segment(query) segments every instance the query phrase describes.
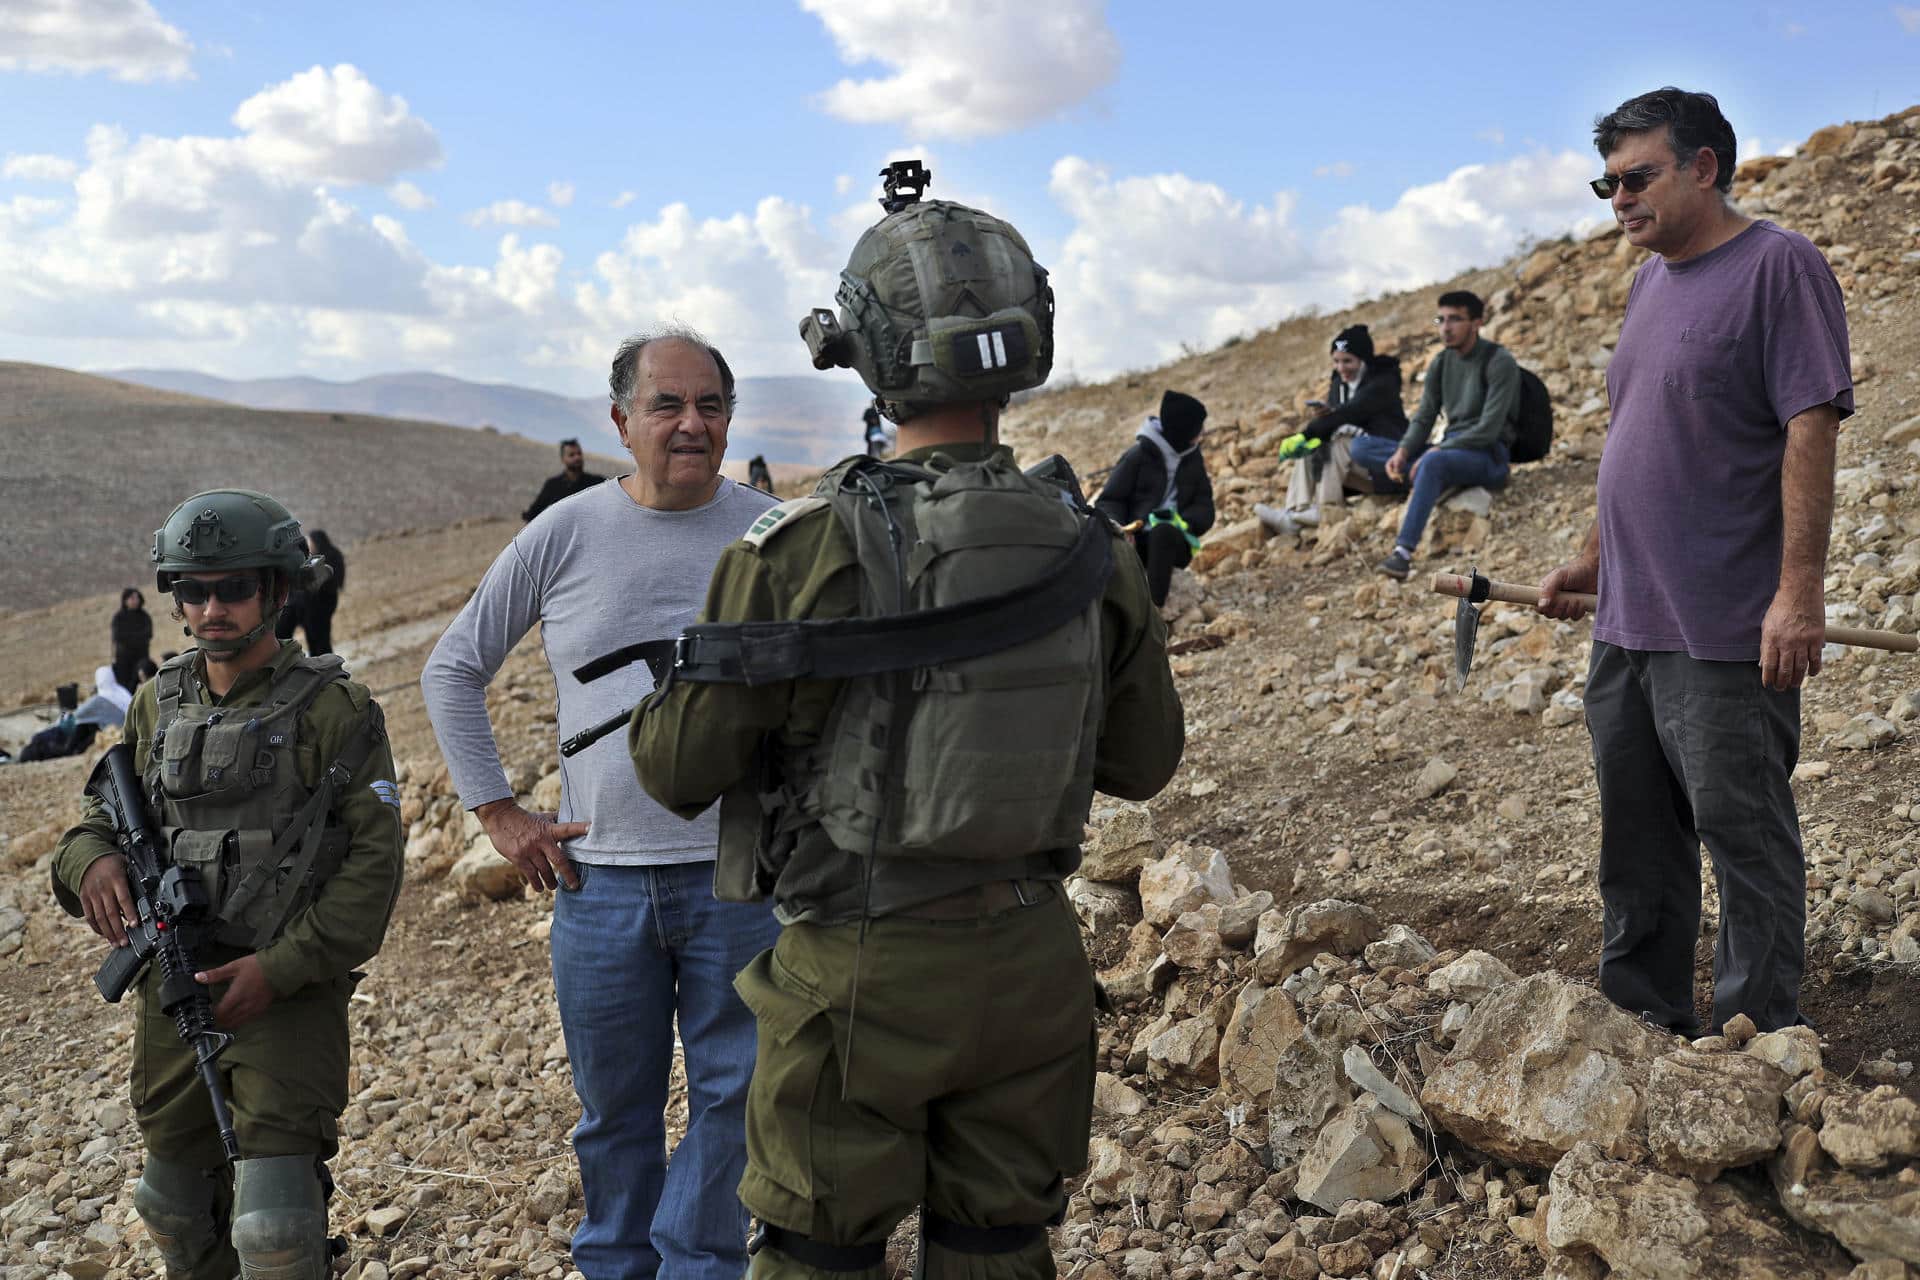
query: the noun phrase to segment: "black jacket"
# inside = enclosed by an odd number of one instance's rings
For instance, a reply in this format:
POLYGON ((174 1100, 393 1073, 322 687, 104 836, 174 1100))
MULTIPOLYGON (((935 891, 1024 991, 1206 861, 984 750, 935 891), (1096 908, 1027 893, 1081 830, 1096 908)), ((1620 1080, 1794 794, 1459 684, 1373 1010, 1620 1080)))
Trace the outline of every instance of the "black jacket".
POLYGON ((605 477, 584 470, 576 483, 565 471, 546 480, 530 507, 523 511, 523 521, 531 521, 553 504, 604 481, 605 477))
MULTIPOLYGON (((1117 462, 1096 500, 1095 507, 1122 525, 1141 519, 1160 507, 1166 490, 1165 464, 1157 448, 1138 440, 1117 462)), ((1181 457, 1176 474, 1175 504, 1195 537, 1205 534, 1216 519, 1211 482, 1199 447, 1181 457)))
POLYGON ((1372 358, 1350 401, 1344 404, 1339 402, 1344 387, 1338 373, 1330 375, 1327 403, 1332 407, 1309 422, 1302 430, 1308 437, 1326 440, 1341 426, 1354 425, 1366 433, 1398 442, 1409 424, 1402 402, 1402 377, 1397 357, 1381 355, 1372 358))
POLYGON ((153 632, 153 625, 151 617, 144 608, 136 609, 121 608, 112 615, 110 627, 112 645, 116 655, 125 654, 142 659, 148 655, 153 632))

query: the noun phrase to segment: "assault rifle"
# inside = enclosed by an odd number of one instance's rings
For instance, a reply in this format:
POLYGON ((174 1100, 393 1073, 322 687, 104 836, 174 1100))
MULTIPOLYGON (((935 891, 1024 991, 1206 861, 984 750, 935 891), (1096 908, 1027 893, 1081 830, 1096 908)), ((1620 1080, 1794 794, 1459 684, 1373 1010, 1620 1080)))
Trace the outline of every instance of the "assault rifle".
POLYGON ((216 1063, 234 1037, 214 1028, 209 993, 193 976, 200 968, 195 952, 199 935, 212 913, 206 890, 195 870, 165 863, 163 849, 147 817, 146 797, 133 767, 131 750, 123 743, 110 748, 95 767, 85 789, 101 801, 113 825, 119 850, 124 854, 138 919, 128 930, 129 944, 112 949, 95 976, 94 983, 108 1003, 117 1003, 157 955, 162 975, 159 997, 162 1010, 173 1018, 181 1040, 194 1050, 197 1066, 210 1098, 219 1135, 229 1162, 239 1157, 229 1102, 216 1063))

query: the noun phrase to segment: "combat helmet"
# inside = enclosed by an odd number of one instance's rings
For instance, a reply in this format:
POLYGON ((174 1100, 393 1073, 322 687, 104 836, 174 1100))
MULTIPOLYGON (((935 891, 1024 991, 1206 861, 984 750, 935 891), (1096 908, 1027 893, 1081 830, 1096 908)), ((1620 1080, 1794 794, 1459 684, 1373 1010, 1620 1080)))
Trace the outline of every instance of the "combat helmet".
MULTIPOLYGON (((182 502, 155 533, 151 552, 158 592, 171 592, 175 579, 184 573, 233 571, 250 568, 275 569, 292 585, 308 590, 325 583, 332 575, 323 558, 306 554, 300 523, 280 501, 260 492, 236 488, 205 491, 182 502)), ((279 611, 277 593, 268 593, 261 624, 240 638, 199 639, 199 647, 217 654, 243 651, 271 627, 279 611)))
POLYGON ((900 423, 936 404, 1006 399, 1011 393, 1042 384, 1050 373, 1054 350, 1054 299, 1046 270, 1034 261, 1028 243, 1011 224, 979 210, 951 202, 919 199, 933 175, 916 160, 893 163, 881 171, 886 193, 880 202, 887 214, 856 243, 837 292, 838 312, 815 307, 799 326, 816 368, 851 367, 859 374, 888 418, 900 423))

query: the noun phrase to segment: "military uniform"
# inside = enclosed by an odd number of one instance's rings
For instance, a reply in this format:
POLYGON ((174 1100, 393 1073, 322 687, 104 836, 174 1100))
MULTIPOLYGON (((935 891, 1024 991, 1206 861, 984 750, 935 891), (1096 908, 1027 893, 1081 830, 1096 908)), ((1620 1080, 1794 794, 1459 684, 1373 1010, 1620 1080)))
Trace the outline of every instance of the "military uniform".
MULTIPOLYGON (((333 656, 309 658, 297 644, 284 644, 265 666, 242 672, 224 696, 210 692, 204 652, 194 648, 170 660, 136 692, 125 719, 124 736, 148 798, 148 817, 173 863, 196 871, 219 917, 203 930, 195 960, 208 970, 253 953, 274 997, 263 1013, 240 1026, 215 1062, 231 1103, 238 1154, 230 1170, 194 1053, 160 1007, 161 965, 151 963, 139 984, 130 1095, 149 1157, 134 1201, 174 1280, 230 1280, 235 1274, 305 1280, 326 1271, 325 1161, 337 1151, 337 1120, 347 1101, 349 1050, 347 1007, 361 965, 379 949, 400 887, 403 845, 394 767, 379 707, 333 656)), ((228 490, 192 500, 174 519, 198 509, 207 569, 299 567, 297 522, 266 496, 228 490), (270 551, 258 526, 274 520, 270 551)), ((68 913, 80 916, 83 877, 98 858, 119 856, 112 821, 100 799, 89 793, 81 821, 61 839, 52 864, 53 892, 68 913)), ((163 591, 173 571, 192 572, 190 537, 166 546, 155 536, 163 591)))
MULTIPOLYGON (((1078 845, 980 850, 965 858, 870 857, 837 844, 817 822, 787 821, 786 849, 771 888, 784 933, 735 983, 760 1024, 758 1055, 748 1106, 748 1165, 740 1196, 770 1232, 751 1269, 754 1276, 882 1271, 884 1241, 894 1225, 922 1205, 927 1274, 1052 1275, 1044 1226, 1064 1209, 1063 1179, 1084 1167, 1094 1069, 1094 982, 1061 880, 1079 864, 1078 845)), ((642 784, 663 805, 690 817, 754 773, 763 738, 772 757, 800 760, 819 747, 847 681, 805 679, 754 685, 671 682, 636 712, 629 743, 642 784)), ((1166 784, 1182 754, 1182 713, 1165 657, 1165 631, 1134 556, 1120 556, 1100 598, 1101 683, 1091 781, 1106 793, 1144 800, 1166 784)), ((861 614, 863 572, 854 538, 826 501, 809 497, 777 506, 719 560, 702 619, 717 622, 847 619, 861 614)), ((920 464, 1011 462, 1009 451, 986 445, 948 445, 906 453, 901 461, 920 464)))

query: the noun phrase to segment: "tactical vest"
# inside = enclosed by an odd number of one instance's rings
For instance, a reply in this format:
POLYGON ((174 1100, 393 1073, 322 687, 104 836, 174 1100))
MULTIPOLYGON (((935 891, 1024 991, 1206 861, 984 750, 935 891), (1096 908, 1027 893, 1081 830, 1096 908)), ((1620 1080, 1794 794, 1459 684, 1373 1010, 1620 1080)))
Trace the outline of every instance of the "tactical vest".
MULTIPOLYGON (((778 761, 784 822, 816 821, 839 848, 864 855, 1003 861, 1080 843, 1092 799, 1096 741, 1104 704, 1105 668, 1100 595, 1096 594, 1072 619, 1036 637, 974 656, 845 680, 819 745, 778 761)), ((910 615, 984 599, 1042 578, 1073 551, 1091 514, 1075 507, 1057 485, 1024 474, 1003 455, 961 464, 939 455, 924 464, 853 459, 826 473, 816 490, 854 540, 862 573, 863 615, 910 615)))
POLYGON ((172 862, 197 871, 215 909, 214 942, 255 951, 267 945, 341 864, 351 837, 332 815, 334 800, 385 733, 380 709, 374 703, 339 758, 327 764, 318 786, 309 790, 300 774, 298 753, 301 718, 324 688, 347 678, 340 656, 301 657, 276 678, 261 704, 230 708, 190 699, 192 651, 164 663, 155 676, 158 713, 143 780, 172 862))

